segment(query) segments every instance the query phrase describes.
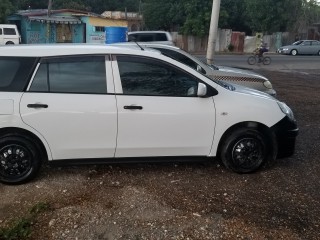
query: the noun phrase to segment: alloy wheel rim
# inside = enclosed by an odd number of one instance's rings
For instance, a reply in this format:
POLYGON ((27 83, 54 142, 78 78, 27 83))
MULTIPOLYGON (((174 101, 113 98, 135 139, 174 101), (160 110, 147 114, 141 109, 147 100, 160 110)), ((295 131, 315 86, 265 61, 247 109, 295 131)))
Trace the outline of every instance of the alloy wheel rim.
POLYGON ((239 140, 234 146, 232 152, 232 159, 236 165, 240 167, 245 169, 249 169, 256 166, 260 164, 263 158, 263 148, 261 143, 258 139, 252 138, 246 138, 239 140))
POLYGON ((13 178, 20 177, 24 175, 29 172, 32 166, 32 161, 28 150, 24 147, 20 145, 12 144, 10 145, 4 146, 0 151, 0 174, 2 177, 9 178, 13 178))

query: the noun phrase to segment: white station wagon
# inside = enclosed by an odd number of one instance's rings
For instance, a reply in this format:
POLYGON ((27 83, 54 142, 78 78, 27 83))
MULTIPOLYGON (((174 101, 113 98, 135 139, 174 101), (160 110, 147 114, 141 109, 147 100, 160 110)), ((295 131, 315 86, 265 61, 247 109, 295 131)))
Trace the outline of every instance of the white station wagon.
POLYGON ((293 114, 288 106, 267 94, 243 87, 221 84, 182 64, 156 51, 120 47, 96 45, 21 45, 1 48, 0 57, 0 181, 7 184, 16 184, 26 182, 36 176, 42 162, 57 163, 106 163, 110 161, 128 161, 128 157, 141 161, 150 160, 154 157, 215 157, 220 158, 227 168, 240 173, 245 173, 255 171, 266 162, 281 157, 292 155, 298 130, 293 114))

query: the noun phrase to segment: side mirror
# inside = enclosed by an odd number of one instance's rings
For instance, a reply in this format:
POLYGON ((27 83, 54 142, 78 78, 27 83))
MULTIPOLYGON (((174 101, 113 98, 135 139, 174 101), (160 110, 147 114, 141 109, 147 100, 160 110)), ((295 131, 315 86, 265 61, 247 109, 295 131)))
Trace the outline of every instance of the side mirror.
POLYGON ((198 72, 202 72, 202 69, 200 65, 197 65, 196 71, 197 70, 198 72))
POLYGON ((206 85, 202 83, 198 83, 198 87, 197 96, 200 97, 205 97, 207 94, 207 87, 206 85))

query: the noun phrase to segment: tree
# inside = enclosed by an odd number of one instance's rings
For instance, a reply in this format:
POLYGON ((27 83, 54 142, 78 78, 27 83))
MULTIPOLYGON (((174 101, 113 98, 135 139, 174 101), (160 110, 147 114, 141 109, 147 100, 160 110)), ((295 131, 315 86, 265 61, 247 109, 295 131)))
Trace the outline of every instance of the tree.
POLYGON ((14 8, 10 1, 8 0, 1 0, 0 3, 0 23, 5 23, 6 21, 6 17, 13 12, 14 12, 14 8))
POLYGON ((247 18, 247 24, 250 28, 253 31, 270 33, 275 32, 286 31, 290 29, 294 24, 296 20, 294 16, 298 16, 301 10, 302 4, 301 5, 302 0, 281 0, 283 1, 275 0, 265 0, 261 1, 251 0, 245 0, 246 7, 245 11, 247 18))
POLYGON ((183 5, 178 2, 170 2, 166 0, 148 0, 143 3, 142 7, 146 28, 152 30, 170 30, 176 25, 180 25, 184 22, 183 11, 183 5))

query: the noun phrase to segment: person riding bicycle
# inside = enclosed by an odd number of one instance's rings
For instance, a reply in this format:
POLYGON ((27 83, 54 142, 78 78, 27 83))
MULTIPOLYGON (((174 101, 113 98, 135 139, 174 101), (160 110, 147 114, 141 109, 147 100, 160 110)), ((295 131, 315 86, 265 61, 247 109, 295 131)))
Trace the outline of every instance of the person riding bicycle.
POLYGON ((267 44, 262 42, 259 48, 257 48, 256 54, 258 55, 259 61, 257 62, 262 62, 263 58, 263 54, 266 52, 268 52, 267 44))

